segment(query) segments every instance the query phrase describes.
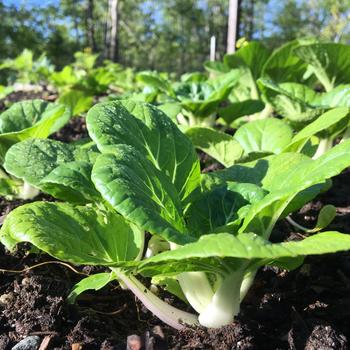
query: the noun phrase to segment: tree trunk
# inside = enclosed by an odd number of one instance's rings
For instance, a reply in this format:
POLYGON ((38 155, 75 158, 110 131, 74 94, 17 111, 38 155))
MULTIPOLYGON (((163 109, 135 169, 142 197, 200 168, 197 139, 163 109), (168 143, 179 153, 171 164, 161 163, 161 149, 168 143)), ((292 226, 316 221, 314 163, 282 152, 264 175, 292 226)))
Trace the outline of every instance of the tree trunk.
POLYGON ((77 48, 80 48, 80 42, 79 27, 78 20, 76 16, 74 16, 73 20, 74 24, 74 28, 75 34, 76 44, 77 48))
POLYGON ((92 51, 95 52, 97 51, 96 43, 95 38, 94 25, 93 12, 94 4, 93 0, 87 0, 86 13, 85 19, 86 33, 87 43, 90 48, 91 46, 92 51))
POLYGON ((238 37, 239 21, 239 0, 229 0, 228 28, 227 41, 227 53, 234 53, 235 51, 236 42, 238 37))
POLYGON ((109 59, 113 61, 117 61, 118 59, 118 4, 118 0, 108 0, 108 11, 106 27, 105 51, 105 56, 109 59))

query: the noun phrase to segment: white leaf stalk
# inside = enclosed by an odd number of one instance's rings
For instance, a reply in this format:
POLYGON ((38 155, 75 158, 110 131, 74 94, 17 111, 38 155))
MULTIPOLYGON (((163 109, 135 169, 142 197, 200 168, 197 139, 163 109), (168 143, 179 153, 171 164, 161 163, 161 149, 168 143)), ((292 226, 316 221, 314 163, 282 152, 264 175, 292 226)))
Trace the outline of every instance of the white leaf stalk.
POLYGON ((24 182, 18 197, 24 200, 31 199, 37 196, 40 192, 38 189, 30 185, 29 183, 25 182, 24 182))
POLYGON ((329 150, 332 148, 333 144, 333 140, 332 140, 328 138, 323 138, 325 139, 320 139, 320 141, 317 149, 316 152, 312 158, 312 159, 316 159, 318 158, 324 154, 329 150))
POLYGON ((221 327, 233 322, 234 318, 240 311, 240 300, 241 302, 240 294, 243 277, 244 274, 241 269, 233 272, 224 278, 221 284, 216 291, 207 307, 201 312, 198 319, 201 325, 211 328, 216 328, 221 327))
POLYGON ((182 311, 168 304, 161 299, 144 286, 141 282, 137 280, 134 276, 125 274, 115 267, 110 269, 117 275, 118 279, 122 281, 135 295, 145 306, 149 310, 161 320, 165 323, 174 328, 179 330, 185 328, 185 325, 194 325, 198 324, 198 319, 196 315, 182 311))
POLYGON ((183 292, 187 300, 193 308, 193 309, 199 313, 205 310, 207 306, 210 302, 214 295, 214 293, 206 275, 204 272, 186 272, 180 274, 177 278, 183 292))
POLYGON ((158 236, 153 235, 148 243, 147 249, 145 255, 146 258, 149 258, 159 253, 164 251, 169 250, 169 242, 166 241, 162 238, 158 236))
MULTIPOLYGON (((244 266, 237 270, 233 271, 227 274, 222 277, 216 290, 214 291, 205 272, 185 272, 178 275, 177 279, 186 298, 189 303, 199 314, 199 323, 205 327, 214 328, 218 328, 233 322, 234 318, 239 312, 241 299, 243 298, 253 282, 255 274, 255 271, 247 276, 247 282, 243 287, 243 278, 245 277, 244 266), (240 296, 243 292, 243 297, 240 296)), ((176 249, 178 246, 174 244, 170 244, 172 249, 176 249)))

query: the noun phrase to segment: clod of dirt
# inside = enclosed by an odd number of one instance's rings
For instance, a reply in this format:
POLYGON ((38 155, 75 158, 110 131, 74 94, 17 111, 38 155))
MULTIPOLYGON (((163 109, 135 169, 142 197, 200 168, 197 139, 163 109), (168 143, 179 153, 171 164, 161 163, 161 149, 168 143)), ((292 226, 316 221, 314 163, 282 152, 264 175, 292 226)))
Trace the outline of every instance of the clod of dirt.
MULTIPOLYGON (((6 349, 8 348, 10 344, 10 340, 8 336, 5 334, 1 335, 0 336, 0 349, 6 349)), ((1 318, 0 320, 1 322, 1 318)))
POLYGON ((153 327, 152 331, 146 331, 145 335, 144 336, 144 349, 147 350, 168 350, 168 345, 165 339, 165 336, 161 327, 160 326, 157 326, 153 327))
POLYGON ((333 349, 340 350, 344 350, 348 349, 348 345, 346 337, 342 334, 337 331, 329 325, 315 325, 312 331, 306 342, 305 350, 333 349))
POLYGON ((175 350, 186 349, 225 350, 252 350, 258 348, 252 332, 246 324, 241 324, 237 319, 235 322, 227 326, 216 329, 210 329, 198 328, 194 329, 188 328, 179 332, 172 341, 174 345, 171 349, 175 350))

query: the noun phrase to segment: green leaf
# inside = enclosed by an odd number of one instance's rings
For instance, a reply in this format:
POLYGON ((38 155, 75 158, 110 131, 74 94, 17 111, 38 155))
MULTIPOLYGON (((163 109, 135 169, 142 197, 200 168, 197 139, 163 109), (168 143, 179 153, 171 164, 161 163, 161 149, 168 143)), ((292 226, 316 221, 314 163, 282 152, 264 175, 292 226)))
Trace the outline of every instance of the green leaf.
POLYGON ((279 153, 292 141, 293 131, 287 124, 280 120, 271 118, 259 120, 253 121, 242 126, 238 129, 234 135, 234 139, 242 146, 246 154, 254 152, 264 152, 279 153))
POLYGON ((94 187, 91 181, 92 164, 81 161, 76 161, 58 165, 57 167, 41 180, 39 186, 46 192, 57 198, 63 198, 70 202, 84 203, 87 202, 95 202, 101 199, 99 192, 94 187))
POLYGON ((186 298, 178 282, 175 277, 166 276, 162 276, 161 275, 157 276, 152 277, 152 284, 156 284, 161 286, 167 291, 178 297, 180 299, 186 303, 188 303, 186 298))
POLYGON ((171 91, 171 87, 168 81, 160 76, 158 73, 154 72, 141 72, 137 74, 136 79, 141 82, 145 85, 161 91, 167 93, 171 91))
POLYGON ((18 102, 14 104, 7 110, 0 115, 0 160, 2 163, 6 152, 10 146, 20 141, 30 138, 45 138, 62 127, 68 120, 70 116, 64 105, 53 104, 40 100, 30 100, 28 101, 18 102))
POLYGON ((315 228, 311 230, 308 230, 308 232, 316 232, 321 230, 325 228, 333 221, 336 216, 336 208, 332 205, 326 205, 320 210, 315 228))
POLYGON ((241 101, 233 103, 226 107, 220 108, 218 112, 219 116, 229 125, 234 121, 239 118, 245 116, 254 114, 259 112, 263 110, 265 106, 263 102, 259 100, 255 100, 249 99, 250 100, 241 101))
POLYGON ((206 61, 204 64, 204 68, 209 72, 215 73, 216 74, 227 73, 230 71, 230 67, 229 67, 225 64, 223 62, 217 61, 206 61))
POLYGON ((321 132, 327 132, 327 137, 336 137, 341 131, 345 129, 349 121, 349 109, 344 107, 333 109, 323 114, 313 122, 309 124, 294 136, 290 143, 284 150, 284 152, 300 152, 305 145, 308 140, 314 135, 321 132))
POLYGON ((230 135, 217 131, 213 129, 202 127, 192 127, 187 129, 185 133, 189 138, 192 142, 195 147, 203 151, 213 158, 218 161, 226 167, 233 165, 242 155, 243 151, 242 147, 230 135))
POLYGON ((144 233, 135 226, 127 223, 124 218, 115 213, 102 211, 92 206, 75 206, 71 204, 63 203, 37 202, 20 206, 7 215, 0 233, 0 241, 12 250, 17 242, 29 242, 41 250, 58 259, 76 264, 99 265, 113 265, 118 262, 132 260, 136 258, 143 246, 144 233))
POLYGON ((83 279, 79 282, 75 284, 67 298, 68 303, 73 304, 78 296, 84 292, 88 290, 93 290, 97 291, 101 289, 107 285, 110 282, 118 278, 113 274, 115 273, 97 273, 99 274, 94 274, 83 279))
POLYGON ((11 198, 19 193, 21 184, 17 181, 9 177, 2 177, 1 175, 0 180, 0 196, 3 197, 7 198, 11 198))
POLYGON ((170 103, 165 103, 156 107, 162 111, 170 118, 176 123, 177 123, 177 118, 176 118, 181 111, 182 110, 181 105, 177 103, 173 103, 169 102, 170 103))
MULTIPOLYGON (((291 172, 301 161, 309 159, 305 155, 298 153, 282 153, 278 155, 273 155, 247 163, 242 164, 238 164, 226 169, 202 175, 202 189, 209 190, 217 186, 224 185, 227 181, 240 182, 240 183, 247 182, 261 187, 269 192, 273 190, 276 183, 276 176, 291 172)), ((317 186, 300 193, 287 208, 293 211, 298 209, 308 201, 314 198, 324 187, 324 185, 317 186)))
POLYGON ((91 137, 96 143, 99 149, 102 153, 109 152, 112 145, 124 144, 132 146, 151 161, 155 166, 166 174, 175 186, 182 201, 199 185, 200 177, 200 167, 195 150, 190 141, 163 112, 150 105, 129 101, 114 101, 95 105, 88 113, 87 118, 87 126, 91 137))
POLYGON ((207 80, 207 75, 203 72, 192 72, 190 73, 186 73, 181 75, 181 82, 203 82, 203 81, 207 80))
POLYGON ((190 237, 186 234, 186 226, 182 214, 181 202, 175 187, 170 181, 167 176, 160 171, 146 158, 131 146, 123 145, 115 146, 113 154, 103 154, 98 157, 92 172, 92 178, 95 185, 102 195, 112 206, 128 220, 134 223, 146 231, 159 235, 170 241, 181 244, 188 242, 190 237))
POLYGON ((350 107, 350 84, 345 84, 347 85, 340 85, 328 92, 319 94, 316 97, 313 102, 313 104, 318 105, 333 107, 350 107))
POLYGON ((263 67, 265 63, 270 55, 270 51, 266 48, 260 43, 255 41, 251 41, 245 46, 239 49, 235 54, 225 55, 224 58, 224 63, 231 68, 237 68, 239 65, 237 58, 251 70, 252 76, 255 80, 261 76, 263 67))
POLYGON ((186 212, 187 223, 192 235, 196 235, 198 237, 204 234, 212 233, 219 228, 233 223, 236 225, 240 224, 241 219, 239 210, 244 206, 245 206, 263 198, 265 194, 261 188, 255 185, 247 183, 228 183, 226 185, 222 185, 214 188, 210 191, 205 192, 190 204, 186 212))
POLYGON ((260 186, 269 168, 269 161, 265 159, 261 159, 250 163, 240 164, 236 164, 226 169, 204 174, 202 174, 202 181, 201 185, 204 190, 209 190, 216 186, 224 185, 227 181, 234 182, 251 183, 260 186))
POLYGON ((64 87, 77 84, 79 83, 79 78, 75 73, 72 66, 70 65, 66 65, 61 71, 55 72, 51 74, 50 79, 53 83, 56 86, 60 87, 64 87))
POLYGON ((328 92, 335 86, 340 84, 349 83, 350 79, 350 64, 349 60, 350 50, 350 46, 338 43, 315 43, 313 44, 300 46, 294 49, 294 53, 304 61, 310 65, 315 75, 323 85, 328 92))
POLYGON ((177 99, 181 102, 182 107, 193 114, 197 118, 206 118, 214 114, 217 110, 220 103, 226 100, 232 89, 238 82, 240 78, 240 70, 233 70, 228 73, 222 74, 214 79, 208 80, 206 82, 194 83, 182 83, 178 85, 176 91, 175 91, 177 99))
POLYGON ((307 122, 316 118, 326 110, 327 106, 315 105, 314 104, 317 94, 311 89, 305 85, 294 83, 283 83, 279 84, 267 79, 259 79, 258 85, 264 97, 274 108, 279 114, 293 122, 307 122))
POLYGON ((58 198, 71 201, 72 200, 83 203, 89 201, 98 196, 90 178, 91 168, 97 153, 88 148, 79 147, 53 140, 37 139, 31 139, 16 144, 7 152, 4 165, 7 172, 19 178, 33 186, 58 198))
MULTIPOLYGON (((282 258, 293 258, 298 259, 303 256, 329 253, 350 250, 350 235, 330 231, 318 234, 297 242, 289 242, 274 244, 252 233, 247 233, 236 236, 227 233, 211 234, 203 236, 196 242, 188 244, 175 250, 164 252, 142 261, 130 264, 130 266, 135 266, 136 271, 148 276, 171 273, 179 273, 191 271, 211 271, 215 270, 219 273, 223 273, 223 267, 216 261, 225 259, 226 264, 230 263, 231 269, 237 269, 242 261, 252 261, 257 267, 271 263, 282 258)), ((291 259, 288 264, 291 265, 291 259)))
POLYGON ((307 64, 296 55, 294 49, 302 44, 306 43, 310 40, 294 40, 282 46, 274 51, 267 60, 264 65, 261 77, 262 76, 271 79, 278 83, 287 82, 302 82, 304 74, 307 68, 307 64))
POLYGON ((13 87, 11 86, 6 86, 0 85, 0 99, 2 99, 6 97, 8 95, 13 91, 13 87))
POLYGON ((270 155, 262 159, 254 160, 254 161, 242 164, 235 164, 229 168, 210 173, 202 174, 202 188, 208 190, 216 186, 224 184, 227 182, 250 183, 264 188, 269 191, 272 189, 275 182, 276 174, 285 173, 292 169, 304 159, 309 159, 305 155, 298 153, 282 153, 278 155, 270 155))
MULTIPOLYGON (((308 159, 306 157, 293 167, 284 172, 276 173, 274 180, 270 182, 270 193, 257 203, 253 204, 242 225, 240 232, 254 232, 268 237, 275 223, 282 213, 287 214, 285 210, 294 198, 303 191, 311 188, 312 186, 322 184, 328 179, 338 174, 347 167, 350 166, 350 159, 349 155, 350 149, 350 139, 334 147, 323 155, 315 160, 308 159)), ((311 194, 306 191, 306 197, 311 194)), ((318 192, 312 191, 313 196, 318 192)), ((319 191, 323 188, 320 185, 319 191)))
POLYGON ((93 96, 88 95, 85 91, 73 90, 69 90, 60 96, 59 101, 62 104, 66 105, 69 109, 72 116, 77 116, 89 110, 89 109, 93 104, 93 96))

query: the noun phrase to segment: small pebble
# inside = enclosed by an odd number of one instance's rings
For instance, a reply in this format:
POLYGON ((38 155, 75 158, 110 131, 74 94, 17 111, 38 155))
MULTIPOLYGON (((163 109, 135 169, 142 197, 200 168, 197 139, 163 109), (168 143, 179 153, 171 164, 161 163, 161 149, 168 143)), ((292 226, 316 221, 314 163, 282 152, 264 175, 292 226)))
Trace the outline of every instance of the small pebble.
POLYGON ((0 297, 0 305, 5 305, 12 301, 13 299, 13 294, 11 291, 10 293, 4 294, 3 293, 0 297))
POLYGON ((142 346, 142 341, 140 336, 136 335, 131 335, 127 337, 127 350, 141 350, 142 346))
POLYGON ((23 286, 26 286, 31 284, 31 282, 29 277, 25 277, 21 280, 23 281, 21 282, 23 286))
POLYGON ((29 336, 27 337, 15 345, 11 350, 37 350, 39 347, 41 343, 41 341, 40 337, 36 336, 29 336))
POLYGON ((80 343, 74 343, 74 345, 73 343, 71 347, 72 349, 73 350, 82 350, 83 347, 82 346, 80 343))

